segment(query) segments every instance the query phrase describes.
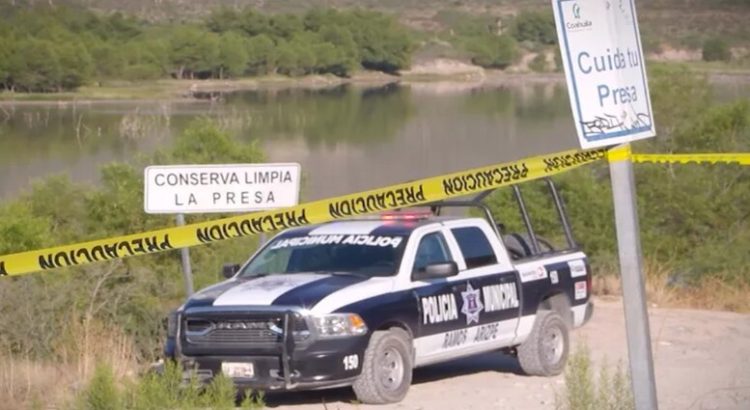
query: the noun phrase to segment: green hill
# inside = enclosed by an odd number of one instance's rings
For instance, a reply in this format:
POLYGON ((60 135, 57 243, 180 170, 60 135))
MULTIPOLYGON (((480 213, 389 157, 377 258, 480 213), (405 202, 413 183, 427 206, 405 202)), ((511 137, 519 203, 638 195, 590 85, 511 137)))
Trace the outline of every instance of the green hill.
MULTIPOLYGON (((303 12, 316 7, 352 8, 358 7, 398 14, 401 21, 412 27, 430 30, 445 28, 435 18, 441 10, 456 10, 479 15, 502 17, 527 9, 549 10, 549 1, 543 0, 272 0, 205 0, 201 1, 181 0, 74 0, 69 3, 80 5, 104 12, 120 11, 129 14, 133 14, 145 19, 167 21, 199 18, 217 7, 243 8, 249 6, 268 13, 291 12, 303 12)), ((750 0, 650 0, 637 2, 642 30, 656 41, 666 41, 676 45, 697 46, 701 37, 715 35, 726 36, 731 42, 744 45, 750 42, 750 0)))

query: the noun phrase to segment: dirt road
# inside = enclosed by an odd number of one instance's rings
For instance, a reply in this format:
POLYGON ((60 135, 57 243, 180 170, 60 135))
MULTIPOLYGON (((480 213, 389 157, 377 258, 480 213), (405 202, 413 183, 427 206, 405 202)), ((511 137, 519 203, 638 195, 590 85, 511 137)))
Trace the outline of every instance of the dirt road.
MULTIPOLYGON (((660 409, 750 409, 750 316, 732 313, 677 309, 650 308, 650 313, 656 376, 660 409)), ((355 398, 350 389, 340 389, 324 392, 307 392, 269 396, 267 400, 269 407, 288 410, 329 409, 429 410, 492 409, 554 409, 555 392, 564 390, 563 376, 551 379, 522 376, 515 360, 498 354, 488 354, 415 370, 414 384, 404 402, 390 406, 367 406, 355 404, 355 398)), ((595 314, 587 325, 573 333, 573 346, 584 341, 589 346, 594 360, 599 363, 605 358, 611 364, 621 359, 627 367, 627 354, 622 306, 620 299, 603 300, 596 300, 595 314)))

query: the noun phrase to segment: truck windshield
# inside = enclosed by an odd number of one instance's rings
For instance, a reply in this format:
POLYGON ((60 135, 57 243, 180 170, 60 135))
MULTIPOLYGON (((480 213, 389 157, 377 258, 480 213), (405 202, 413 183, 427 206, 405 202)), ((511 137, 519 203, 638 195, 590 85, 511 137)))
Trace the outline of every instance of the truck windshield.
POLYGON ((320 272, 345 273, 369 277, 394 275, 398 269, 406 242, 406 236, 352 235, 318 235, 288 236, 276 239, 265 247, 241 272, 240 277, 247 277, 270 274, 289 274, 303 272, 320 272))

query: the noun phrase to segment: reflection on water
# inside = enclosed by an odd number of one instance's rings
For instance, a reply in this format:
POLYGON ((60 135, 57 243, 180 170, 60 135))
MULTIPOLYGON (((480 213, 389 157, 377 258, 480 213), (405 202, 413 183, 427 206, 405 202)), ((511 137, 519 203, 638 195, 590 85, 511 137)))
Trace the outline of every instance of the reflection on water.
POLYGON ((302 163, 306 181, 304 199, 315 199, 513 159, 575 147, 577 143, 572 124, 566 90, 562 85, 540 84, 506 87, 479 87, 461 83, 422 83, 409 85, 390 85, 378 87, 342 86, 321 90, 288 89, 239 92, 225 95, 217 101, 177 102, 157 102, 60 103, 25 105, 0 105, 0 200, 15 197, 35 179, 51 174, 66 173, 78 181, 95 182, 101 165, 113 161, 126 161, 170 143, 171 136, 181 132, 193 118, 204 115, 214 117, 227 129, 244 139, 261 141, 270 161, 302 163))
POLYGON ((0 109, 0 199, 18 195, 33 179, 65 172, 77 181, 96 182, 98 167, 110 161, 125 161, 170 143, 171 136, 182 131, 193 118, 203 115, 214 117, 225 127, 244 139, 261 141, 270 161, 300 162, 306 175, 305 198, 314 199, 522 157, 534 153, 549 152, 575 145, 565 90, 559 86, 545 85, 505 88, 475 88, 466 84, 420 84, 405 86, 393 84, 379 87, 342 86, 321 90, 288 89, 230 93, 222 97, 220 102, 141 102, 75 103, 4 106, 0 109))
POLYGON ((238 125, 246 129, 251 137, 258 137, 264 140, 303 138, 306 143, 313 147, 320 145, 332 147, 339 143, 365 144, 377 144, 393 137, 396 132, 401 129, 415 111, 409 89, 392 84, 383 87, 360 89, 344 86, 321 90, 285 90, 273 92, 245 92, 228 95, 225 99, 230 111, 222 113, 225 117, 238 116, 240 121, 238 125))

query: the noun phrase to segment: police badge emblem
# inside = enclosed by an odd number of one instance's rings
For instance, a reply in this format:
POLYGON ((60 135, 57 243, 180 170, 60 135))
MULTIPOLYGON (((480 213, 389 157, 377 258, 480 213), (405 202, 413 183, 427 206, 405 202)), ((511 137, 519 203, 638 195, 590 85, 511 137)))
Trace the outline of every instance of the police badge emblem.
POLYGON ((463 300, 463 305, 461 311, 466 317, 467 325, 473 322, 479 323, 479 315, 484 307, 480 297, 480 290, 474 290, 470 283, 468 283, 466 292, 461 292, 463 300))

